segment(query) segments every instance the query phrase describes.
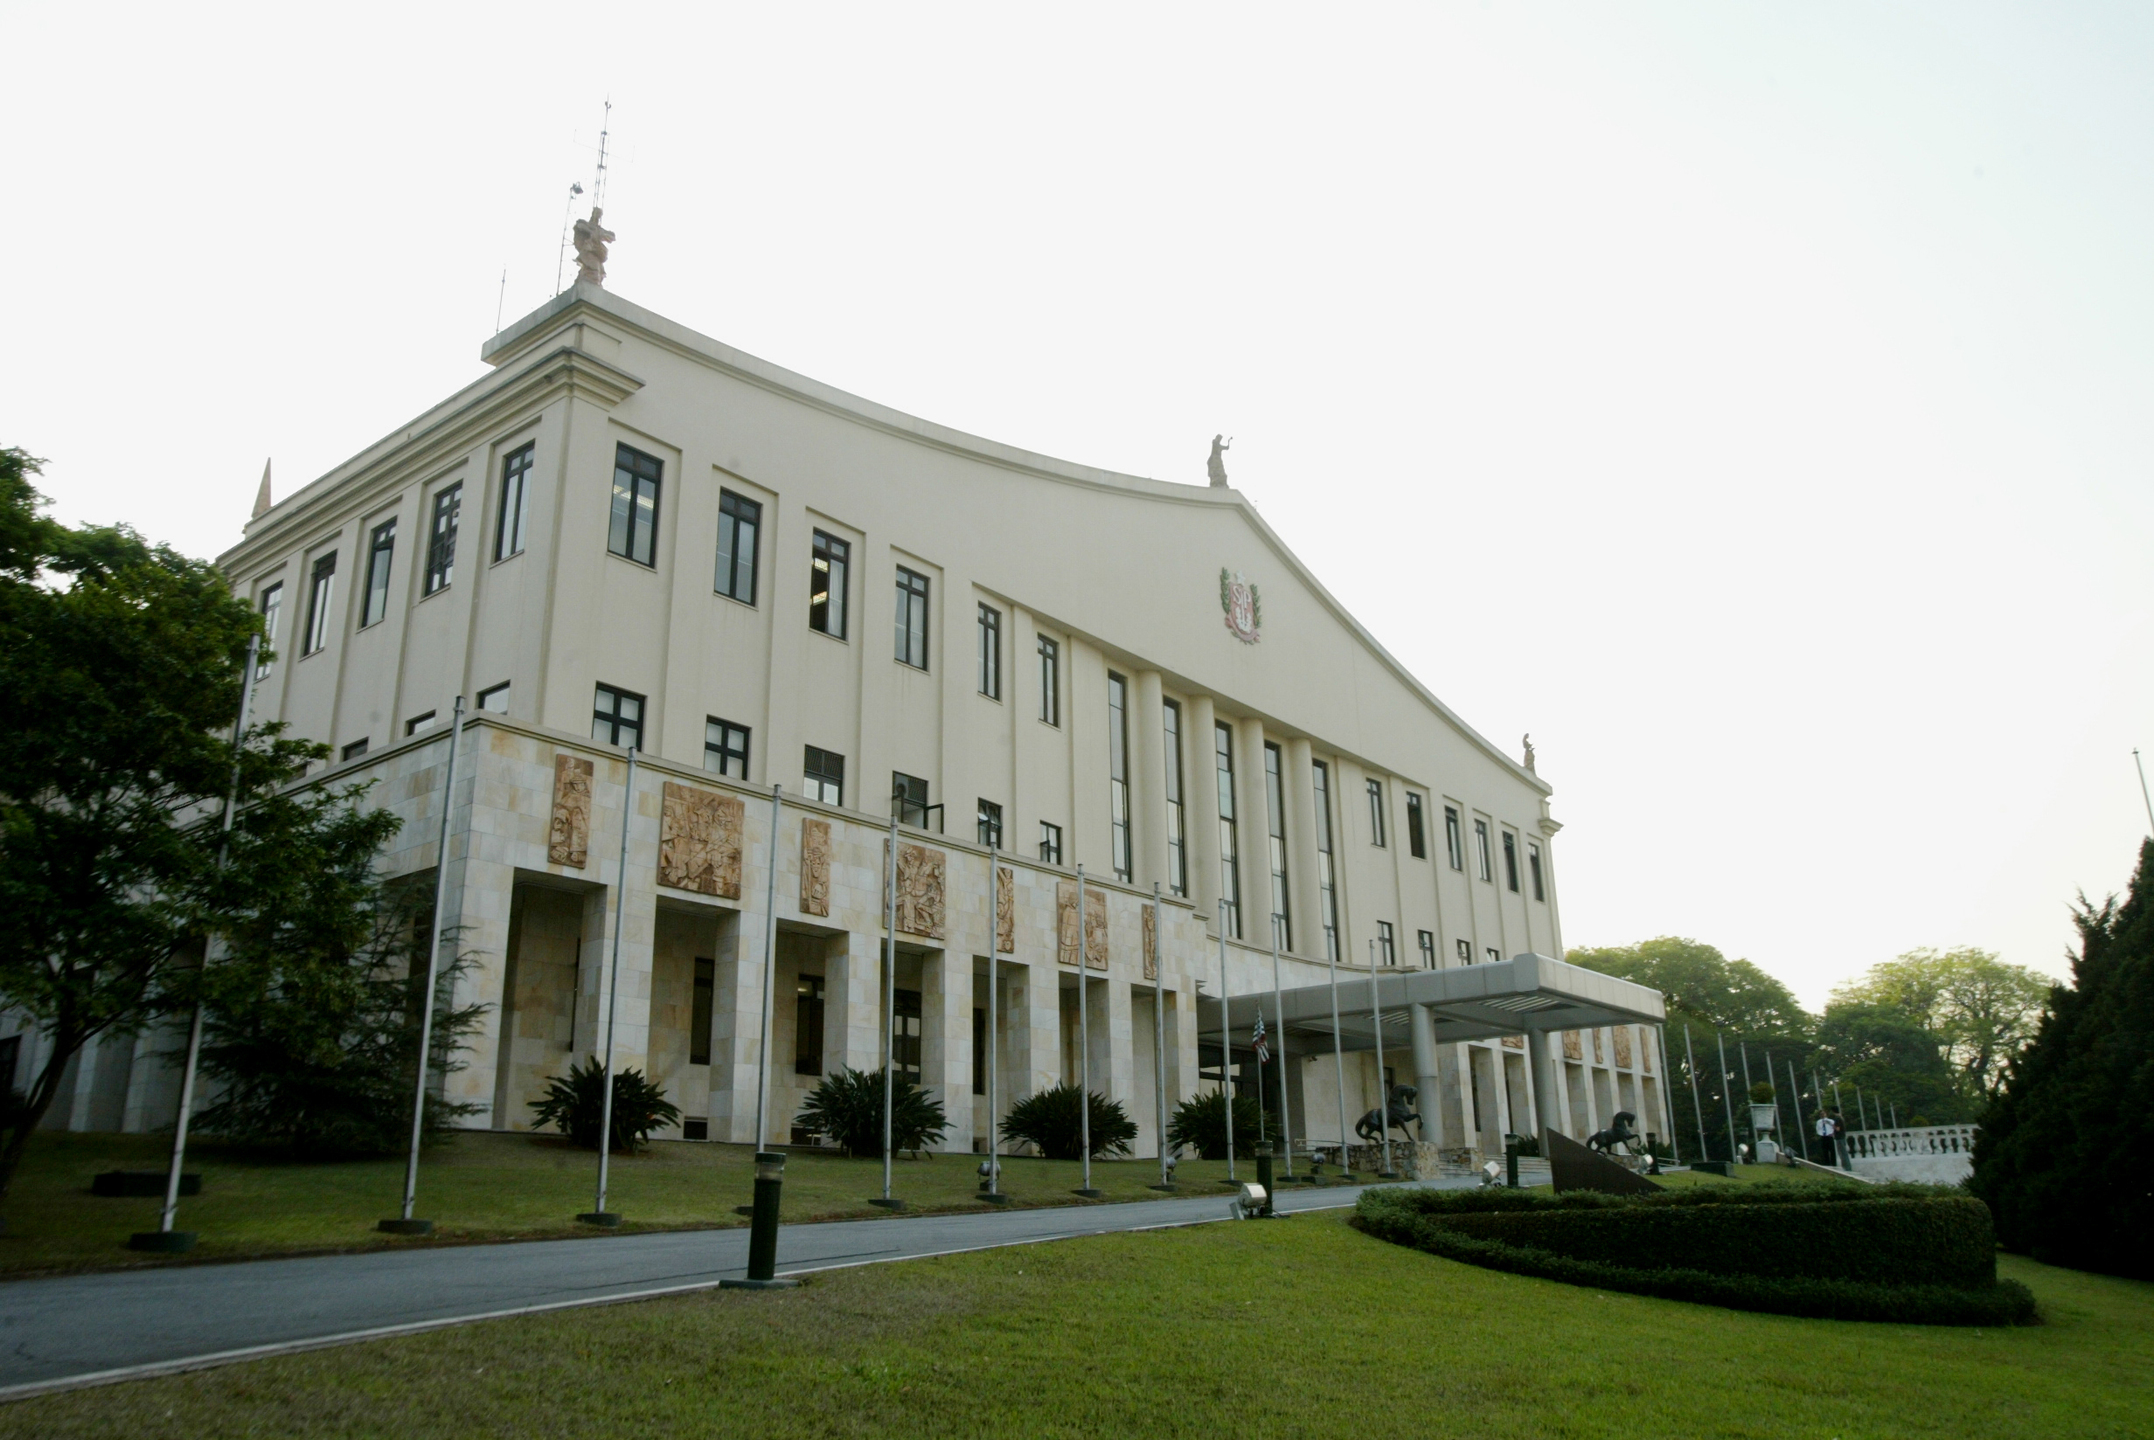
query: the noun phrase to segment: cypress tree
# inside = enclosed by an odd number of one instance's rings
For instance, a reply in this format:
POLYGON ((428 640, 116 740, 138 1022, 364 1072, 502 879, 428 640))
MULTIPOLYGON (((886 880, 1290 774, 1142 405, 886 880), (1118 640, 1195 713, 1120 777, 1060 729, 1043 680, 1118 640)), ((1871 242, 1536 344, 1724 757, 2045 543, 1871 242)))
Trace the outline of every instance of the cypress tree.
POLYGON ((1984 1115, 1969 1186, 1991 1206, 2001 1244, 2045 1262, 2154 1280, 2154 840, 2142 844, 2137 871, 2122 905, 2113 896, 2098 907, 2081 898, 2074 917, 2082 939, 2071 986, 2056 986, 2034 1040, 2014 1064, 2003 1089, 1984 1115))

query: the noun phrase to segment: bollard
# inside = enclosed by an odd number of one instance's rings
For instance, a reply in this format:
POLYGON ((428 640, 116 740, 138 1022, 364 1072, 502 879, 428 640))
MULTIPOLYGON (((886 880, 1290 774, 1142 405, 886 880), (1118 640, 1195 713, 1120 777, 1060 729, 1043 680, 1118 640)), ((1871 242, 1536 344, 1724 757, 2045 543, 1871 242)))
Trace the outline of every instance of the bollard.
POLYGON ((1262 1216, 1269 1217, 1274 1213, 1273 1197, 1274 1191, 1274 1154, 1269 1148, 1259 1150, 1257 1157, 1257 1183, 1266 1197, 1259 1211, 1262 1216))
POLYGON ((1662 1173, 1659 1160, 1657 1155, 1658 1137, 1655 1132, 1648 1132, 1646 1136, 1648 1163, 1645 1173, 1649 1175, 1658 1175, 1662 1173))
POLYGON ((1516 1134, 1506 1134, 1504 1138, 1505 1142, 1505 1157, 1506 1187, 1514 1189, 1519 1188, 1518 1169, 1518 1154, 1519 1138, 1516 1134))
POLYGON ((785 1156, 784 1152, 757 1152, 747 1278, 720 1280, 721 1288, 762 1290, 798 1288, 798 1279, 777 1278, 774 1274, 785 1156))

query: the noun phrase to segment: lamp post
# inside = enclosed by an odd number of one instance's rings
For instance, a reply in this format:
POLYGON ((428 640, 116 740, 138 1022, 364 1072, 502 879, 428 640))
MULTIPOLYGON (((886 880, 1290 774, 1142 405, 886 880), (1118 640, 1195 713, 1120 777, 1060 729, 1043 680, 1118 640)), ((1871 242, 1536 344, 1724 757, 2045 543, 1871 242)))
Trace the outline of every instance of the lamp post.
POLYGON ((621 1216, 607 1210, 611 1133, 614 1088, 613 1056, 621 945, 627 897, 626 874, 630 829, 635 807, 635 783, 638 749, 632 745, 628 751, 621 841, 617 871, 615 919, 612 941, 603 1052, 601 1125, 599 1135, 599 1167, 594 1211, 577 1216, 583 1222, 602 1227, 618 1226, 621 1216))
POLYGON ((1389 1086, 1385 1078, 1383 1055, 1382 1017, 1376 966, 1376 943, 1372 938, 1369 942, 1370 953, 1369 984, 1379 1086, 1379 1116, 1382 1127, 1382 1166, 1379 1179, 1398 1179, 1393 1165, 1389 1129, 1389 1086))
POLYGON ((1076 866, 1076 939, 1077 983, 1080 1005, 1080 1128, 1082 1185, 1074 1192, 1085 1199, 1099 1198, 1101 1192, 1092 1186, 1089 1114, 1090 1090, 1088 1000, 1088 951, 1085 908, 1086 882, 1084 866, 1076 866))
POLYGON ((719 1286, 724 1289, 770 1290, 797 1288, 800 1283, 797 1279, 775 1277, 774 1271, 783 1173, 786 1157, 783 1152, 759 1152, 755 1156, 755 1173, 749 1257, 746 1278, 722 1278, 719 1286))

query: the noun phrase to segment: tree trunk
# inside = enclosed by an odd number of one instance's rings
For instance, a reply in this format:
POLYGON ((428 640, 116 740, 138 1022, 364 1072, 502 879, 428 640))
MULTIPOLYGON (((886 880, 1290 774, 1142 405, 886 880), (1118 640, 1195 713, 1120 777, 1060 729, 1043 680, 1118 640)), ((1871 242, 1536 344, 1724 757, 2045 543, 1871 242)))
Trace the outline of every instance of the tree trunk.
POLYGON ((0 1201, 6 1198, 31 1137, 52 1105, 67 1065, 90 1038, 87 1034, 55 1035, 52 1054, 26 1095, 23 1107, 10 1113, 0 1131, 5 1138, 0 1144, 0 1201))

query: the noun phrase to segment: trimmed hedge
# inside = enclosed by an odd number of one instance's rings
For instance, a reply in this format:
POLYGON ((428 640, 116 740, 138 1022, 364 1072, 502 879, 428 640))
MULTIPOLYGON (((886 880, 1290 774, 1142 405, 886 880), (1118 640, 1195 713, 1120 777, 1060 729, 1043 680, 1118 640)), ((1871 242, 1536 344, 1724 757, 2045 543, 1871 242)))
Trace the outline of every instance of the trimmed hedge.
POLYGON ((1371 1235, 1452 1259, 1573 1284, 1748 1310, 1837 1319, 1990 1326, 2034 1323, 2034 1299, 2023 1285, 1994 1279, 1994 1240, 1985 1206, 1932 1187, 1898 1186, 1862 1191, 1806 1186, 1762 1186, 1738 1192, 1698 1190, 1628 1198, 1577 1192, 1555 1197, 1510 1190, 1438 1191, 1387 1188, 1363 1194, 1356 1223, 1371 1235))

